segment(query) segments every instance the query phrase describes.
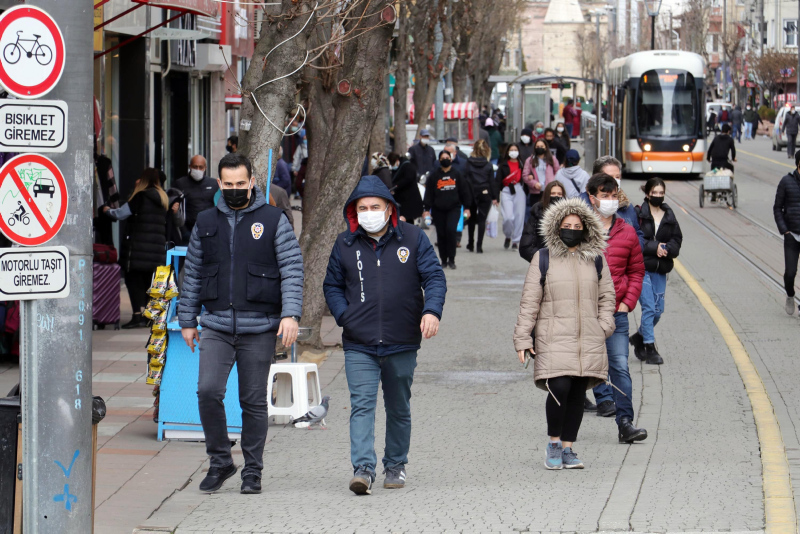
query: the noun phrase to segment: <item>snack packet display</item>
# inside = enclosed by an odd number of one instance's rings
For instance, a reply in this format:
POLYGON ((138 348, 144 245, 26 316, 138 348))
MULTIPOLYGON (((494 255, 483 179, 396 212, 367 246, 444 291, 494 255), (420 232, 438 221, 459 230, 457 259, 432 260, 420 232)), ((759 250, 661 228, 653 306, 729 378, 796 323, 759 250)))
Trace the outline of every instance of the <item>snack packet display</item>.
POLYGON ((175 297, 179 296, 179 292, 175 277, 175 272, 171 268, 170 273, 168 280, 167 288, 165 292, 164 298, 168 301, 175 297))
POLYGON ((153 323, 151 327, 151 333, 164 334, 167 332, 167 314, 164 310, 164 312, 160 312, 152 318, 153 323))
POLYGON ((166 332, 152 332, 147 344, 147 352, 152 355, 157 355, 165 352, 167 347, 167 336, 166 332))
POLYGON ((158 315, 166 313, 160 309, 155 306, 155 299, 151 299, 148 303, 143 313, 144 317, 150 320, 155 320, 158 315))
POLYGON ((172 272, 171 266, 168 265, 164 266, 158 266, 152 280, 151 286, 148 292, 149 296, 157 298, 164 298, 167 290, 170 275, 172 272))
POLYGON ((163 367, 156 369, 149 369, 146 379, 146 385, 160 385, 163 372, 163 367))

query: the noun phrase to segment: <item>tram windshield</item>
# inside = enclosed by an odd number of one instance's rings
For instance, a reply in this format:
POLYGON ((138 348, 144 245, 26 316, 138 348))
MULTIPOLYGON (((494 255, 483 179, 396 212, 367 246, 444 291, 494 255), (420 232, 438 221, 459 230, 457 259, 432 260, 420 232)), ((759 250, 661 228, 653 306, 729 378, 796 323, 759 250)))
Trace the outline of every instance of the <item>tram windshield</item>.
POLYGON ((693 75, 685 71, 673 69, 659 69, 646 72, 640 79, 636 98, 636 117, 639 137, 682 137, 696 135, 699 112, 698 92, 693 75))

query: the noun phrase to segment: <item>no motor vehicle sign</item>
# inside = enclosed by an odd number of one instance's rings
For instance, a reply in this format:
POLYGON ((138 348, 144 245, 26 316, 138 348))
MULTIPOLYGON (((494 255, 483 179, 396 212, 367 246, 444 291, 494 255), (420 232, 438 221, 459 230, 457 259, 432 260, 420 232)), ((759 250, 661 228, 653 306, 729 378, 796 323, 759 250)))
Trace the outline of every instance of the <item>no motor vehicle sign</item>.
POLYGON ((55 247, 19 248, 0 248, 0 300, 27 300, 61 298, 68 296, 69 292, 69 257, 68 248, 61 246, 55 247))

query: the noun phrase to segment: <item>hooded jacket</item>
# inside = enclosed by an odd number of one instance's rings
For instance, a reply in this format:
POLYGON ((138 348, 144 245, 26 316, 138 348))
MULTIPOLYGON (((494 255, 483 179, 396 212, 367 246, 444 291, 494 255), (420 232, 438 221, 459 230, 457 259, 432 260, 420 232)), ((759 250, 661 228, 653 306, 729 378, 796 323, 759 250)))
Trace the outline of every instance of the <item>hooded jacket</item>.
MULTIPOLYGON (((300 316, 302 312, 304 273, 301 251, 293 230, 287 218, 281 215, 273 241, 275 256, 280 273, 281 313, 273 315, 255 311, 241 311, 230 308, 215 312, 204 311, 199 322, 203 327, 231 334, 253 334, 276 331, 281 317, 300 316)), ((197 318, 201 311, 201 302, 200 298, 202 287, 201 269, 203 264, 203 250, 196 227, 192 233, 184 267, 184 277, 177 314, 181 328, 193 328, 198 326, 197 318)), ((231 246, 232 250, 236 227, 243 214, 253 212, 267 204, 264 194, 256 186, 254 199, 249 206, 241 210, 232 210, 221 195, 213 210, 219 210, 226 218, 231 228, 231 246)), ((232 263, 237 261, 234 255, 232 263)))
POLYGON ((392 178, 394 199, 399 206, 399 214, 404 217, 410 223, 421 216, 423 211, 423 204, 417 180, 418 174, 414 163, 409 160, 401 159, 399 168, 394 172, 392 178))
POLYGON ((743 113, 740 107, 736 106, 733 111, 731 115, 732 115, 731 118, 732 124, 737 125, 741 125, 743 122, 743 113))
POLYGON ((417 178, 434 170, 437 165, 437 157, 434 148, 429 145, 424 145, 418 141, 408 149, 409 159, 414 165, 417 173, 417 178))
POLYGON ((616 293, 616 310, 623 302, 632 311, 636 306, 641 293, 645 269, 642 254, 642 248, 635 230, 623 219, 614 216, 613 221, 608 233, 607 247, 605 251, 605 256, 612 275, 614 288, 616 293))
POLYGON ((349 228, 337 237, 331 252, 323 287, 326 302, 337 324, 343 328, 343 348, 375 356, 387 356, 401 352, 419 349, 421 340, 420 323, 423 315, 428 314, 441 318, 446 294, 446 279, 435 252, 425 233, 413 225, 399 221, 396 201, 378 177, 369 175, 361 178, 342 211, 349 228), (359 224, 356 209, 356 200, 365 197, 378 197, 387 200, 393 207, 387 232, 377 241, 371 238, 359 224))
POLYGON ((646 199, 638 210, 640 224, 644 239, 644 245, 642 249, 645 270, 649 272, 665 274, 672 271, 674 264, 674 258, 678 257, 682 243, 682 233, 678 222, 672 209, 666 204, 662 204, 661 209, 665 212, 663 216, 657 232, 655 228, 655 221, 651 213, 651 208, 649 203, 646 199), (666 257, 657 257, 659 243, 664 243, 668 254, 666 257))
MULTIPOLYGON (((620 189, 618 194, 619 206, 616 215, 632 227, 635 231, 642 249, 644 246, 644 237, 639 224, 638 215, 635 208, 630 202, 630 201, 624 192, 620 189)), ((591 202, 588 192, 584 191, 579 197, 592 209, 594 209, 591 202)))
MULTIPOLYGON (((789 173, 782 178, 777 187, 773 210, 774 218, 779 231, 781 235, 790 232, 800 234, 800 173, 796 170, 789 173)), ((792 238, 790 235, 785 238, 792 238)))
POLYGON ((524 163, 534 154, 534 150, 535 142, 534 135, 532 129, 528 128, 523 128, 520 135, 526 135, 530 137, 530 141, 527 145, 520 140, 518 145, 519 151, 519 155, 518 160, 524 163))
POLYGON ((531 194, 541 194, 545 186, 555 180, 555 175, 561 167, 558 161, 555 157, 552 158, 553 164, 552 166, 548 165, 546 168, 546 173, 544 185, 540 188, 535 188, 534 183, 541 184, 537 169, 538 165, 535 155, 525 161, 523 169, 523 180, 528 189, 531 194))
POLYGON ((599 281, 594 258, 602 256, 606 246, 602 224, 594 212, 578 199, 567 199, 551 206, 546 210, 541 226, 541 234, 549 251, 550 258, 544 286, 541 285, 541 274, 539 266, 539 250, 533 257, 524 283, 514 335, 514 344, 517 351, 531 348, 531 333, 535 340, 534 379, 538 388, 547 389, 546 379, 562 376, 589 377, 588 389, 608 380, 608 362, 605 341, 614 331, 615 294, 609 267, 604 260, 599 281), (559 232, 562 219, 571 214, 579 215, 584 227, 584 238, 575 253, 571 253, 561 239, 559 232))
POLYGON ((783 129, 784 133, 791 135, 796 135, 800 129, 800 113, 794 112, 795 113, 789 112, 785 114, 782 130, 783 129))
POLYGON ((124 240, 121 245, 121 253, 120 262, 125 272, 140 271, 152 273, 156 267, 163 264, 165 260, 166 230, 168 214, 162 203, 161 198, 156 188, 148 188, 135 195, 128 203, 131 215, 126 221, 124 240))
POLYGON ((497 200, 499 195, 494 178, 493 166, 486 158, 470 157, 467 161, 465 176, 471 188, 473 207, 478 206, 482 206, 486 208, 486 213, 488 213, 487 205, 493 200, 497 200))
POLYGON ((556 173, 555 180, 559 182, 564 186, 566 198, 574 198, 578 197, 585 192, 586 186, 590 177, 588 173, 583 168, 578 165, 570 167, 563 167, 556 173))

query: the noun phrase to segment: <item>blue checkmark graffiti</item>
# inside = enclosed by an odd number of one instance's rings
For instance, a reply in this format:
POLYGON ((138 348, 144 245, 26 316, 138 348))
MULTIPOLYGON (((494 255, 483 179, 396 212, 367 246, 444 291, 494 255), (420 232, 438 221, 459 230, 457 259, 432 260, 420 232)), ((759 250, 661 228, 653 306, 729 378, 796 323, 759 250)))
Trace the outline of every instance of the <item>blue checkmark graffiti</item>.
POLYGON ((73 457, 68 469, 65 469, 63 465, 58 461, 54 462, 61 468, 64 473, 66 478, 69 478, 71 473, 72 468, 75 462, 79 455, 80 451, 76 450, 73 457))

